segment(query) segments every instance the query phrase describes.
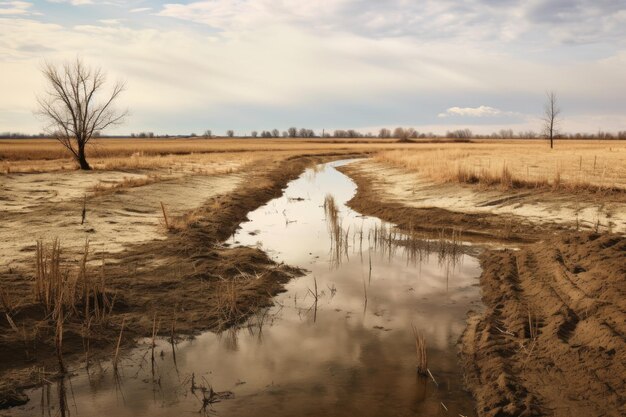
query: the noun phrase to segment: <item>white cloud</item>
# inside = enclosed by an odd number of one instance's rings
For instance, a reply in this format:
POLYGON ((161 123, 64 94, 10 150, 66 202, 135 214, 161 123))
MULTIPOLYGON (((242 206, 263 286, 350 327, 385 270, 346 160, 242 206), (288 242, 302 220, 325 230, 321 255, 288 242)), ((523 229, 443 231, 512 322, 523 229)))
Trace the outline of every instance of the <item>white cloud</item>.
POLYGON ((121 20, 119 19, 100 19, 99 22, 105 25, 119 25, 121 22, 121 20))
POLYGON ((451 107, 447 109, 444 113, 439 113, 437 117, 444 118, 450 116, 473 117, 487 117, 508 116, 512 116, 517 114, 513 112, 506 112, 499 109, 488 106, 482 105, 478 107, 451 107))
POLYGON ((575 0, 569 1, 537 0, 530 2, 479 0, 425 0, 418 2, 403 0, 319 0, 313 1, 289 0, 200 0, 187 3, 171 3, 164 6, 159 15, 202 23, 224 31, 247 31, 264 24, 294 24, 320 32, 346 31, 368 37, 416 36, 422 39, 455 39, 465 41, 508 42, 522 39, 535 44, 540 36, 542 48, 551 43, 594 43, 609 39, 622 42, 626 36, 626 6, 622 0, 616 1, 575 0))
MULTIPOLYGON (((543 41, 529 48, 518 42, 543 23, 538 17, 529 15, 529 6, 516 2, 509 6, 490 1, 492 11, 481 13, 488 1, 425 0, 420 8, 405 0, 321 0, 313 2, 294 0, 213 0, 163 6, 158 23, 141 15, 125 16, 122 25, 113 13, 77 26, 46 24, 30 18, 0 19, 0 59, 3 75, 0 79, 0 111, 20 112, 18 116, 0 118, 0 130, 38 131, 34 118, 24 127, 25 115, 33 108, 35 93, 41 89, 41 78, 37 71, 42 58, 54 61, 81 56, 90 63, 102 65, 113 77, 120 76, 129 82, 123 101, 134 115, 122 130, 158 130, 149 123, 177 123, 185 129, 218 128, 218 123, 228 123, 230 128, 249 128, 244 124, 268 123, 273 128, 295 123, 312 127, 341 123, 344 128, 390 123, 400 125, 452 124, 470 121, 490 129, 489 125, 533 124, 524 114, 541 113, 545 90, 559 91, 566 120, 582 120, 599 103, 609 103, 607 114, 624 113, 623 97, 626 93, 622 68, 626 67, 626 56, 621 41, 578 60, 578 45, 560 47, 546 59, 543 41), (179 23, 170 17, 204 24, 220 30, 216 31, 179 23), (460 104, 492 104, 475 107, 447 107, 460 104), (6 126, 12 120, 22 123, 18 126, 6 126), (579 105, 574 116, 570 103, 579 105), (447 110, 437 115, 432 108, 447 110)), ((622 30, 615 22, 611 28, 601 28, 613 35, 622 30)), ((571 33, 567 22, 558 26, 563 34, 571 33)), ((613 22, 621 21, 621 13, 609 13, 613 22)), ((612 117, 605 122, 616 126, 622 119, 612 117)), ((129 10, 136 13, 152 10, 146 6, 129 10)), ((599 35, 593 30, 584 37, 593 40, 599 35)), ((73 4, 86 3, 80 0, 64 0, 73 4)), ((111 1, 96 3, 121 5, 111 1)))
POLYGON ((128 11, 131 13, 138 13, 150 11, 153 9, 150 7, 142 7, 138 8, 134 8, 128 11))
POLYGON ((94 2, 91 0, 47 0, 48 2, 55 3, 68 3, 72 5, 77 6, 93 4, 94 2))
POLYGON ((0 1, 0 16, 6 16, 27 15, 31 13, 32 3, 23 1, 0 1))

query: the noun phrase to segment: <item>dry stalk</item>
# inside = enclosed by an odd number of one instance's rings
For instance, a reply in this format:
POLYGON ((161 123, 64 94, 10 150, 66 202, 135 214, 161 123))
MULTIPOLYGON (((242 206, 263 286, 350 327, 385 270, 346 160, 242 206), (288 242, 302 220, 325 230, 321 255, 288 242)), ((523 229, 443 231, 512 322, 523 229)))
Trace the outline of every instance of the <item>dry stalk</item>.
POLYGON ((124 317, 122 322, 118 339, 115 352, 113 364, 114 371, 117 373, 118 367, 119 352, 122 339, 123 332, 126 318, 124 317))
POLYGON ((166 228, 167 229, 169 230, 170 228, 168 220, 168 218, 165 207, 163 203, 164 202, 160 202, 160 203, 162 210, 164 221, 166 228))
POLYGON ((86 219, 86 205, 87 197, 85 193, 83 201, 83 205, 81 217, 81 225, 83 225, 86 219))
POLYGON ((426 375, 429 373, 427 360, 426 343, 423 334, 417 330, 417 328, 412 324, 413 333, 415 338, 416 351, 417 363, 417 372, 421 375, 426 375))

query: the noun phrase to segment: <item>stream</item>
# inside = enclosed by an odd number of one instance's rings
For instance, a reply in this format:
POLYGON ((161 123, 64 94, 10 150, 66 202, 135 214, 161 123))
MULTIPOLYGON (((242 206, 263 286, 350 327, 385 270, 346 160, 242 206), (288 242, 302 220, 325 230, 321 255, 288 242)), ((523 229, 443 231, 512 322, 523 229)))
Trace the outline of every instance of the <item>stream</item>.
POLYGON ((470 395, 463 390, 463 372, 457 355, 459 338, 464 329, 467 311, 481 309, 478 279, 480 268, 478 260, 464 252, 449 257, 436 254, 434 240, 418 251, 377 243, 374 237, 385 224, 377 218, 362 216, 345 205, 357 191, 354 182, 335 168, 351 161, 336 161, 308 169, 297 179, 289 183, 282 196, 253 211, 228 244, 258 246, 278 262, 306 269, 306 275, 290 281, 275 299, 275 306, 264 309, 236 328, 219 334, 208 332, 175 345, 175 356, 168 340, 158 340, 156 361, 153 370, 147 341, 125 356, 121 373, 115 377, 110 363, 94 364, 88 370, 79 369, 66 381, 27 391, 31 400, 27 405, 4 411, 9 416, 61 415, 58 405, 58 392, 64 392, 70 416, 184 416, 207 415, 236 416, 474 416, 474 404, 470 395), (416 373, 416 347, 413 326, 423 335, 427 345, 429 377, 416 373), (339 251, 330 227, 325 202, 329 194, 334 198, 344 241, 339 251))

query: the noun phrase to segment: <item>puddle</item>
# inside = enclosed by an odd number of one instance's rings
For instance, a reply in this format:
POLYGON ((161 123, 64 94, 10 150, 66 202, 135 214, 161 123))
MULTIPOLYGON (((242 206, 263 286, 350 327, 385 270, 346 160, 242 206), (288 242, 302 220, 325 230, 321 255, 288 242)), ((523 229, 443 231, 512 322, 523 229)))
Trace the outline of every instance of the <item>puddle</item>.
POLYGON ((153 369, 149 345, 140 346, 123 360, 119 376, 115 377, 110 363, 93 364, 88 371, 82 368, 62 385, 58 384, 29 391, 31 400, 26 406, 4 411, 0 415, 22 416, 40 414, 60 415, 58 393, 64 393, 70 415, 161 416, 211 414, 226 416, 398 416, 473 415, 473 400, 462 388, 463 378, 457 355, 457 341, 464 328, 467 310, 480 308, 478 283, 479 265, 476 258, 456 253, 453 260, 429 251, 430 241, 418 249, 392 248, 380 243, 381 220, 361 216, 344 205, 356 192, 356 185, 333 167, 349 162, 339 161, 308 170, 298 179, 290 183, 283 196, 249 214, 249 219, 229 242, 244 245, 258 245, 278 261, 308 269, 309 273, 288 283, 285 292, 276 297, 276 305, 259 313, 238 329, 219 334, 207 333, 176 345, 175 354, 167 340, 158 341, 153 369), (327 194, 332 195, 338 209, 342 233, 348 233, 339 252, 331 239, 324 204, 327 194), (428 366, 438 385, 431 378, 418 376, 413 325, 422 333, 427 343, 428 366))

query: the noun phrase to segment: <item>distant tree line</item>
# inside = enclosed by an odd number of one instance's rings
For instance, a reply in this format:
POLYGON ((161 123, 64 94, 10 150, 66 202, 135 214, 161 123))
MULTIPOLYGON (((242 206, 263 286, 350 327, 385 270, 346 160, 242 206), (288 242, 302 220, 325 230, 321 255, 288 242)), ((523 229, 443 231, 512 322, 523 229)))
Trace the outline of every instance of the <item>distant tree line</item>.
MULTIPOLYGON (((522 131, 516 132, 511 129, 504 129, 488 134, 480 134, 474 133, 469 129, 460 129, 447 131, 445 135, 436 134, 432 132, 419 132, 413 128, 407 128, 399 127, 394 129, 382 128, 375 134, 371 132, 360 132, 354 129, 338 129, 331 132, 316 132, 312 129, 292 127, 282 132, 277 129, 250 132, 249 138, 339 138, 347 139, 366 138, 373 138, 406 140, 422 138, 487 139, 534 139, 545 138, 545 134, 532 131, 522 131)), ((597 133, 558 133, 553 136, 557 139, 626 140, 626 130, 613 132, 598 131, 597 133)), ((201 136, 194 133, 183 135, 160 135, 153 132, 145 131, 129 134, 133 138, 212 138, 221 137, 210 130, 206 130, 201 136)), ((14 139, 45 138, 49 136, 44 133, 28 134, 17 132, 0 132, 0 139, 14 139)), ((94 133, 95 137, 99 136, 103 138, 118 138, 129 137, 126 135, 101 135, 94 133)), ((235 130, 227 130, 225 137, 235 137, 235 130)))
POLYGON ((136 134, 135 133, 131 133, 131 137, 135 138, 154 138, 155 136, 156 135, 152 132, 140 132, 136 134))

